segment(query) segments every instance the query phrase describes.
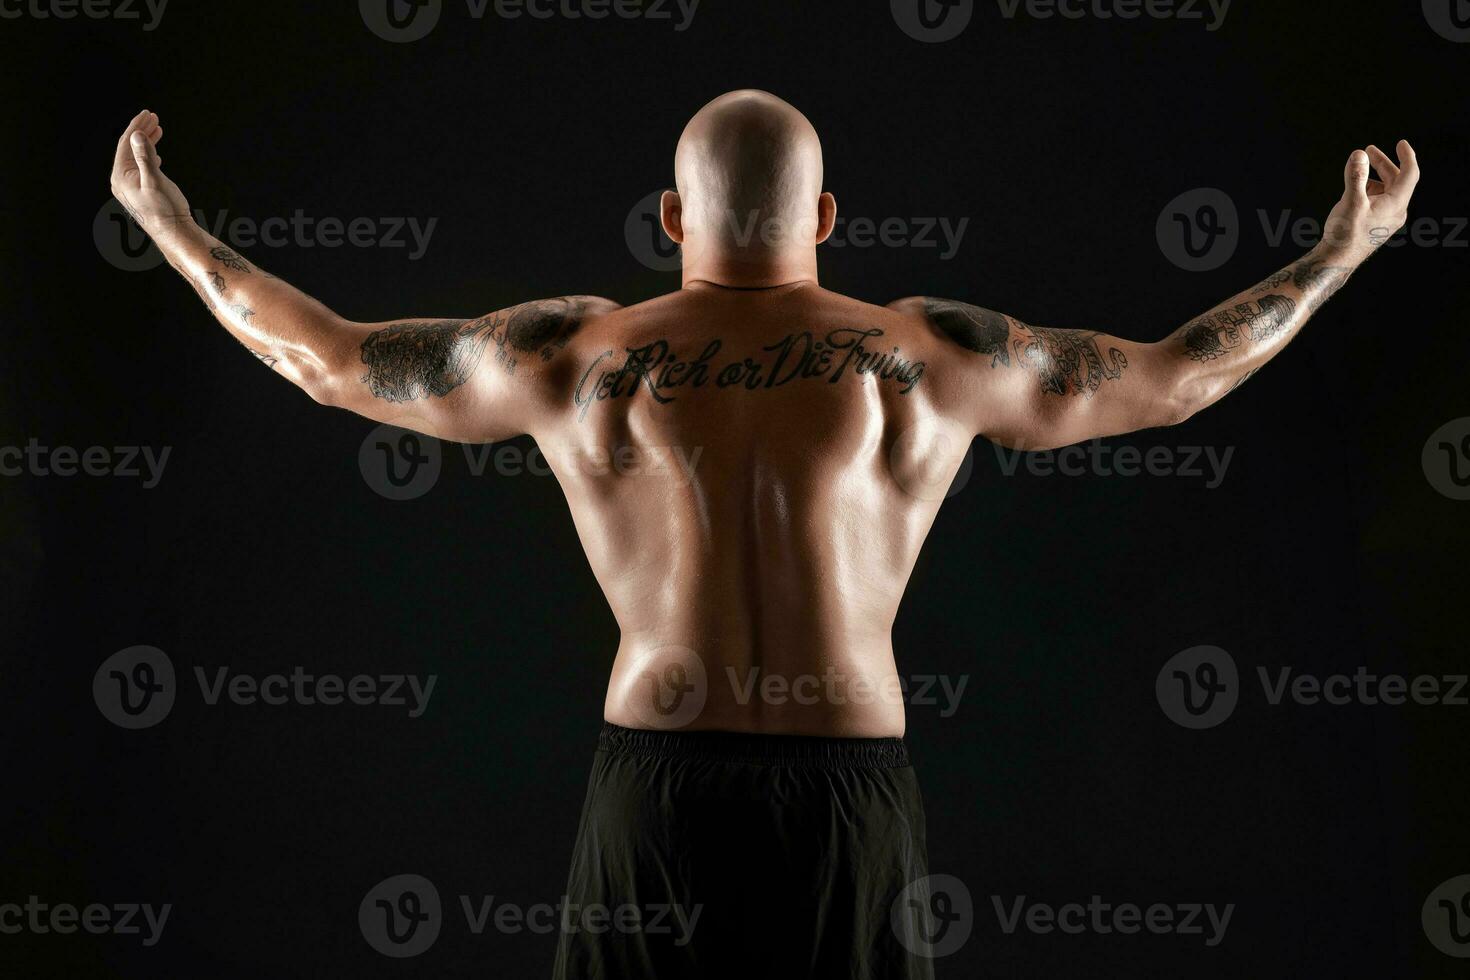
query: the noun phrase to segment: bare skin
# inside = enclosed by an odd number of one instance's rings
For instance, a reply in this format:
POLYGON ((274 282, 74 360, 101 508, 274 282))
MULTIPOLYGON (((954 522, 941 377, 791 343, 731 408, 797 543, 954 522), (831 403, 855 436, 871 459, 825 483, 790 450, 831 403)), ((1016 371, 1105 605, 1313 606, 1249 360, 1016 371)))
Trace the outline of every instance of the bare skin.
POLYGON ((675 158, 679 190, 663 198, 664 227, 684 247, 684 288, 629 308, 595 296, 542 300, 471 319, 407 318, 377 323, 351 323, 216 241, 192 221, 184 195, 160 170, 158 116, 140 112, 119 140, 111 189, 232 334, 263 362, 321 402, 441 438, 478 444, 529 433, 543 450, 567 498, 582 544, 622 631, 604 707, 606 720, 629 727, 875 737, 902 735, 904 718, 890 630, 920 548, 966 450, 977 434, 1009 447, 1037 450, 1183 421, 1233 390, 1280 351, 1380 242, 1402 225, 1419 172, 1413 149, 1400 141, 1397 162, 1374 147, 1353 151, 1322 243, 1297 261, 1151 344, 1088 330, 1054 330, 963 303, 913 297, 882 308, 826 291, 817 282, 816 247, 832 231, 836 202, 821 190, 820 144, 804 117, 772 95, 738 91, 713 102, 690 122, 675 158))

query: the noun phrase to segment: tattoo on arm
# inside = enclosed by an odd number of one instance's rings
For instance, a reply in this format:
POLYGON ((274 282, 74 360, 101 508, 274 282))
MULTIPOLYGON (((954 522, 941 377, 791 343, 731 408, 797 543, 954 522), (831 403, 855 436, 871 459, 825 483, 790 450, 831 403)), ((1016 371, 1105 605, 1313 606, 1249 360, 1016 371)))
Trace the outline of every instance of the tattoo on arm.
POLYGON ((229 269, 248 274, 252 271, 248 264, 239 254, 224 246, 215 246, 210 249, 210 255, 229 269))
POLYGON ((209 272, 208 275, 210 286, 214 289, 216 294, 221 295, 226 291, 226 282, 222 276, 216 272, 209 272))
POLYGON ((1090 399, 1104 380, 1118 380, 1129 363, 1121 349, 1110 347, 1105 358, 1098 345, 1099 332, 1068 329, 1045 328, 1025 325, 1032 339, 1016 338, 1013 343, 1018 365, 1028 367, 1039 375, 1044 392, 1059 395, 1080 395, 1090 399))
POLYGON ((1292 278, 1292 271, 1288 268, 1274 273, 1261 282, 1251 292, 1253 296, 1268 292, 1278 287, 1292 278))
POLYGON ((240 319, 242 323, 248 324, 249 318, 255 315, 255 311, 244 304, 231 304, 230 308, 240 319))
POLYGON ((1259 370, 1259 366, 1248 370, 1239 378, 1226 390, 1226 394, 1232 392, 1243 385, 1247 381, 1259 370))
POLYGON ((1307 302, 1310 313, 1314 313, 1346 282, 1352 270, 1348 267, 1326 265, 1324 259, 1303 259, 1294 265, 1292 280, 1297 289, 1302 291, 1307 302))
POLYGON ((423 398, 444 397, 470 379, 489 343, 496 344, 495 359, 508 374, 514 375, 519 355, 537 354, 547 361, 564 347, 581 322, 582 304, 577 300, 559 299, 530 303, 473 320, 420 321, 396 324, 370 334, 361 346, 361 357, 368 369, 363 379, 375 397, 397 403, 423 398))
POLYGON ((1226 355, 1246 340, 1258 342, 1269 338, 1286 328, 1296 308, 1296 302, 1282 294, 1265 295, 1258 301, 1249 301, 1209 313, 1187 325, 1178 332, 1190 359, 1205 361, 1226 355))

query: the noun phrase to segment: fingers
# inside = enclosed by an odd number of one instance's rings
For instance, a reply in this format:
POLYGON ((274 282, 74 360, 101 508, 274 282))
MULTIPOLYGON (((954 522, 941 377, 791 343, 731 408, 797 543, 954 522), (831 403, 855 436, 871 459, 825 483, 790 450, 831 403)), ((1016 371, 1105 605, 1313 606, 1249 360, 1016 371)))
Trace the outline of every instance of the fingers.
POLYGON ((1366 203, 1369 166, 1369 156, 1362 150, 1353 150, 1349 157, 1344 171, 1345 198, 1361 203, 1366 203))
POLYGON ((147 110, 143 110, 132 119, 119 138, 115 152, 114 165, 114 178, 133 169, 134 159, 130 144, 131 134, 147 121, 152 114, 147 110))
POLYGON ((1384 152, 1371 143, 1366 149, 1372 167, 1390 186, 1400 174, 1400 167, 1384 152))
POLYGON ((130 148, 140 175, 140 185, 144 190, 155 188, 160 175, 159 165, 160 161, 153 143, 141 132, 135 130, 130 137, 130 148))
POLYGON ((1401 139, 1398 143, 1396 149, 1399 158, 1400 172, 1390 191, 1402 204, 1406 205, 1418 182, 1420 174, 1416 153, 1407 140, 1401 139))

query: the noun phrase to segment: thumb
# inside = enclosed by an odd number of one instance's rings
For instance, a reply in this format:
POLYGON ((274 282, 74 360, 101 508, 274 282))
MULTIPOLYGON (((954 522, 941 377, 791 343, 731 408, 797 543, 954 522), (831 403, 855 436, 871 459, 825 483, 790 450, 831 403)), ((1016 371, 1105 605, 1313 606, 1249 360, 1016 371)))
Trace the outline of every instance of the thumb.
POLYGON ((1369 158, 1364 150, 1356 149, 1349 155, 1344 174, 1345 188, 1345 197, 1360 203, 1366 202, 1367 196, 1366 189, 1369 170, 1369 158))
POLYGON ((143 189, 150 189, 154 188, 160 175, 159 166, 155 149, 148 139, 140 132, 134 132, 130 138, 130 146, 140 174, 140 184, 143 189))

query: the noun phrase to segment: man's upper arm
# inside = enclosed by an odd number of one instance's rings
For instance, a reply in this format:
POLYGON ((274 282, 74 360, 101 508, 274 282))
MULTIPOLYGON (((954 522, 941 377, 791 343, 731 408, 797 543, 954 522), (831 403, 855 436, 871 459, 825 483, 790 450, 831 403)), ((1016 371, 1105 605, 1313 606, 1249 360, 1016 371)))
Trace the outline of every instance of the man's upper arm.
POLYGON ((348 365, 332 390, 331 403, 374 419, 424 431, 439 438, 463 442, 489 442, 531 432, 566 404, 554 387, 567 376, 561 365, 567 345, 588 319, 618 309, 617 303, 597 297, 572 296, 530 302, 472 319, 410 319, 374 324, 358 324, 352 339, 356 349, 341 351, 341 360, 348 365))
POLYGON ((922 318, 940 344, 945 372, 954 374, 953 383, 941 385, 942 408, 977 433, 1003 445, 1028 450, 1056 448, 1088 439, 1177 421, 1171 408, 1175 392, 1167 356, 1159 345, 1134 343, 1096 331, 1038 327, 986 308, 953 301, 918 296, 891 304, 895 310, 922 318))

